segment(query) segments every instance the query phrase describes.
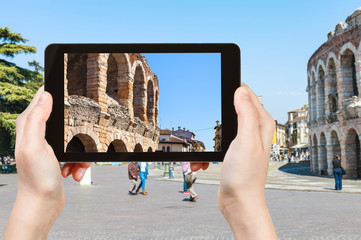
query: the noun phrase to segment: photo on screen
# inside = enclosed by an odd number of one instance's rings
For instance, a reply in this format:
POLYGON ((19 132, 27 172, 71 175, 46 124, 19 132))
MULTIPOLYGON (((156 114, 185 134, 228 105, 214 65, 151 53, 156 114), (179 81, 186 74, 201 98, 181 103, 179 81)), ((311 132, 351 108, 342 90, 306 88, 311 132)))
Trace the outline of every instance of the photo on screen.
POLYGON ((222 136, 221 111, 221 53, 64 53, 64 153, 91 152, 220 152, 222 136))

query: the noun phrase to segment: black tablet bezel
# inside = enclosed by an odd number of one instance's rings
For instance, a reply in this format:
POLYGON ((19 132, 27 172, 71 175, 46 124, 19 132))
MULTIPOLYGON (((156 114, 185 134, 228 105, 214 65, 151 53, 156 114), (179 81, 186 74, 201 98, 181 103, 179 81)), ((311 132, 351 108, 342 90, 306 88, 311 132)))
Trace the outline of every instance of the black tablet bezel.
POLYGON ((221 162, 231 142, 236 135, 237 124, 233 101, 234 92, 241 85, 240 74, 240 49, 236 44, 230 43, 203 43, 199 44, 54 44, 48 45, 45 51, 45 90, 52 94, 53 98, 53 109, 46 127, 46 139, 52 148, 59 162, 128 162, 132 161, 155 162, 221 162), (118 152, 114 153, 98 152, 76 153, 64 153, 64 54, 66 53, 221 53, 221 95, 222 151, 220 152, 118 152))

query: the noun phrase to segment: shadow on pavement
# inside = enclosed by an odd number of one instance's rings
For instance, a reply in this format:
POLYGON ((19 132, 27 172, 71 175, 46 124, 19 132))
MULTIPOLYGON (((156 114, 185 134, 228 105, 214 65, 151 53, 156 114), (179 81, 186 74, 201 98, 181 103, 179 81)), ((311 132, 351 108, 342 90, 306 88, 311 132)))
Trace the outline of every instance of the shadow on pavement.
POLYGON ((298 162, 294 162, 288 163, 278 168, 278 170, 292 174, 300 175, 305 176, 309 176, 328 177, 326 176, 319 175, 311 172, 310 167, 310 161, 300 161, 298 162))

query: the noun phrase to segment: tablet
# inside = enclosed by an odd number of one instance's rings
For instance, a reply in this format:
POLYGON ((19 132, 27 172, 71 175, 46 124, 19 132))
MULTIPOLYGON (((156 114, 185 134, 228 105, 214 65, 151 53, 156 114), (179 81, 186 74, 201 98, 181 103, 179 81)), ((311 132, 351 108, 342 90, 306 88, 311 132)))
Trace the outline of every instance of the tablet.
POLYGON ((53 110, 47 123, 46 138, 60 162, 128 162, 132 161, 161 162, 221 162, 236 133, 236 114, 233 103, 234 92, 240 85, 240 48, 235 44, 221 44, 50 44, 45 51, 45 90, 53 95, 53 110))

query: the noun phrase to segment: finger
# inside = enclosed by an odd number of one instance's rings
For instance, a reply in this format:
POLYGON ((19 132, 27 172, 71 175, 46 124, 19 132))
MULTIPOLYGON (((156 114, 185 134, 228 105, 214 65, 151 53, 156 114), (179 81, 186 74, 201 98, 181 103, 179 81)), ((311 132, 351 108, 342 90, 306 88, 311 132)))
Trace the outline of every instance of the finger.
POLYGON ((235 109, 237 113, 237 123, 238 123, 236 139, 247 142, 255 137, 259 137, 260 134, 259 129, 259 114, 257 109, 253 102, 249 93, 245 87, 239 87, 236 91, 234 95, 234 101, 235 109))
POLYGON ((42 86, 37 92, 33 98, 31 102, 25 110, 20 114, 16 120, 16 140, 15 149, 18 149, 19 144, 21 143, 24 129, 24 127, 27 115, 33 108, 37 103, 39 100, 40 95, 44 92, 44 86, 42 86))
POLYGON ((24 127, 22 142, 25 146, 31 147, 32 146, 42 146, 45 142, 45 134, 46 122, 50 115, 52 108, 52 99, 51 95, 47 92, 43 92, 40 97, 37 103, 27 115, 26 120, 24 127))
POLYGON ((193 171, 197 171, 201 169, 206 170, 208 168, 209 164, 208 162, 203 163, 199 163, 197 162, 195 163, 190 163, 191 165, 191 170, 193 171))
POLYGON ((275 122, 273 118, 265 109, 259 100, 256 94, 246 84, 242 83, 242 87, 244 87, 248 92, 251 97, 251 99, 258 111, 260 124, 260 131, 262 140, 264 147, 268 148, 271 147, 273 137, 275 128, 275 122))
POLYGON ((72 174, 74 180, 80 182, 83 177, 85 173, 88 168, 89 167, 84 167, 80 164, 76 164, 76 165, 73 169, 71 174, 72 174))
POLYGON ((202 169, 205 170, 209 167, 209 163, 203 163, 202 169))
POLYGON ((202 168, 203 164, 204 163, 200 163, 196 162, 197 163, 190 163, 190 166, 191 170, 195 172, 196 171, 200 170, 202 168))
POLYGON ((71 174, 72 170, 75 166, 75 163, 66 163, 66 164, 63 168, 61 172, 62 176, 65 178, 66 178, 71 174))

